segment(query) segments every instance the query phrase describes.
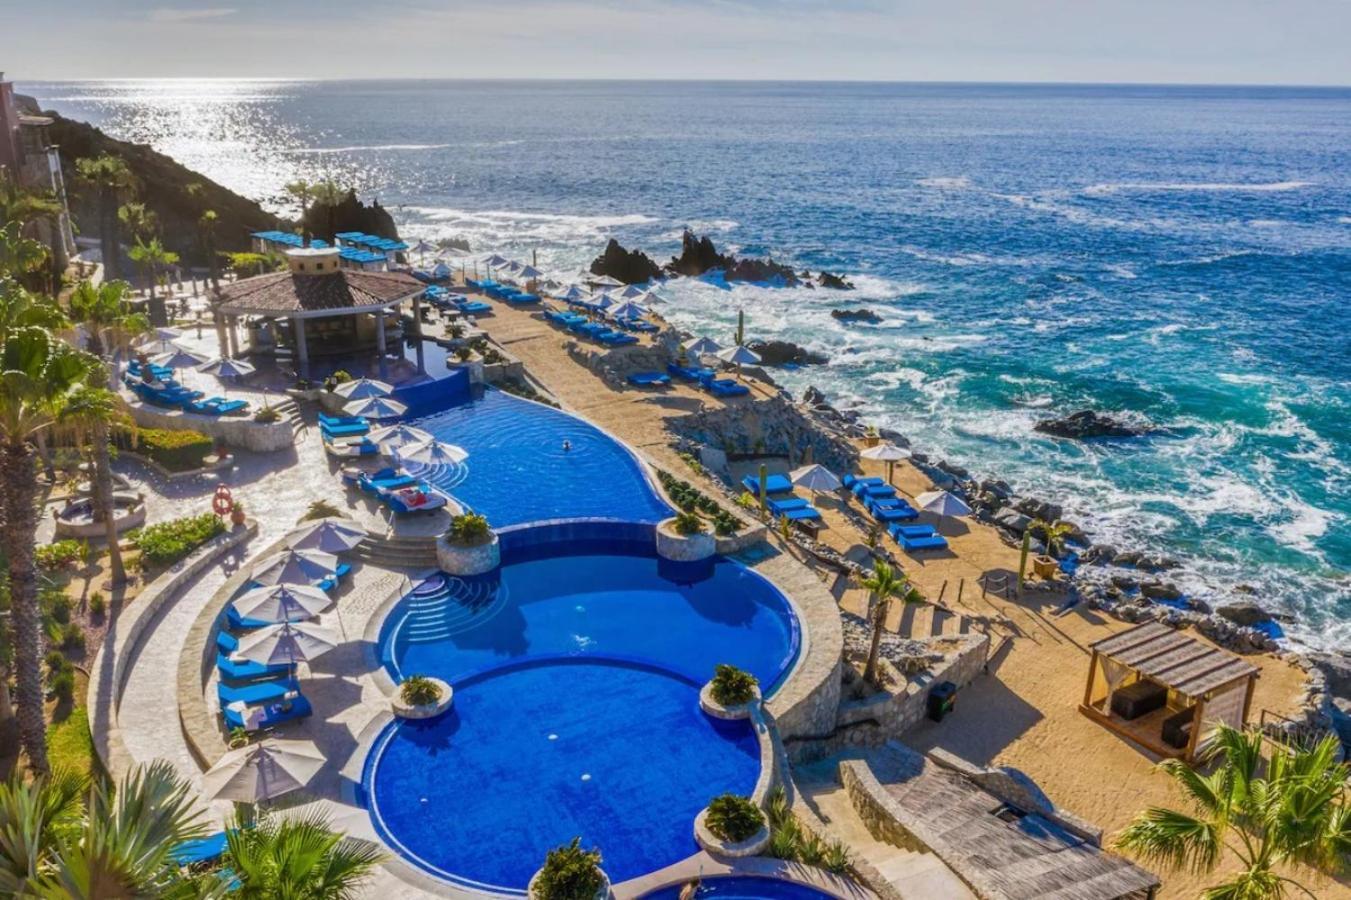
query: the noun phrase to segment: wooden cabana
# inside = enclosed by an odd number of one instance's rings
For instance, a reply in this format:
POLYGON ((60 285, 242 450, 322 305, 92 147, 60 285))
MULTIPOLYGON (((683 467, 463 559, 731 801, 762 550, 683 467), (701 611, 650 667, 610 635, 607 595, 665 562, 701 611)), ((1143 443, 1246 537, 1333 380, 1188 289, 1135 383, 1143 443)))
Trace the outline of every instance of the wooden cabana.
POLYGON ((1162 624, 1148 622, 1089 645, 1092 655, 1081 712, 1159 756, 1194 761, 1204 731, 1222 723, 1237 728, 1246 726, 1259 668, 1246 660, 1162 624))

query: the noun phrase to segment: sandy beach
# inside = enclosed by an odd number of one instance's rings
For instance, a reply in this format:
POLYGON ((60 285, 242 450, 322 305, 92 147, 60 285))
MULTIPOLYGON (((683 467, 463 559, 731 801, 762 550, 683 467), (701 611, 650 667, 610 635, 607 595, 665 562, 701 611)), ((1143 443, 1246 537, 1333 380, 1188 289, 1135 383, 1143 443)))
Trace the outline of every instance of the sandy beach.
MULTIPOLYGON (((916 638, 962 627, 983 628, 991 622, 993 651, 988 673, 960 693, 957 713, 941 723, 926 722, 904 737, 918 751, 943 748, 977 764, 1016 767, 1030 775, 1057 804, 1105 828, 1109 841, 1138 811, 1150 805, 1174 805, 1180 800, 1170 780, 1153 769, 1157 759, 1086 718, 1078 709, 1087 673, 1089 644, 1131 626, 1081 606, 1055 616, 1065 597, 1063 590, 1032 590, 1022 600, 1009 600, 996 589, 1017 568, 1019 551, 1004 544, 996 531, 975 521, 946 521, 942 527, 952 550, 937 556, 910 558, 891 545, 905 572, 929 602, 942 598, 942 610, 894 605, 889 626, 916 638), (982 596, 981 579, 990 575, 991 591, 982 596)), ((680 384, 657 394, 632 389, 616 390, 567 355, 568 337, 531 312, 496 303, 493 316, 480 319, 479 325, 555 395, 562 405, 616 434, 680 477, 714 486, 689 468, 671 447, 664 421, 721 402, 680 384)), ((1298 667, 1273 655, 1250 657, 1262 668, 1253 703, 1254 719, 1263 709, 1286 715, 1295 711, 1306 676, 1298 667)), ((853 558, 863 557, 865 536, 840 513, 836 500, 822 499, 822 541, 853 558)), ((1193 897, 1215 878, 1164 873, 1163 897, 1193 897)), ((904 462, 894 468, 893 483, 910 497, 931 487, 926 475, 904 462)), ((866 609, 866 593, 821 572, 846 610, 859 614, 866 609)), ((866 473, 885 476, 885 463, 864 463, 866 473)), ((1344 886, 1324 884, 1321 896, 1337 896, 1344 886)), ((755 385, 753 397, 772 393, 765 385, 755 385)))

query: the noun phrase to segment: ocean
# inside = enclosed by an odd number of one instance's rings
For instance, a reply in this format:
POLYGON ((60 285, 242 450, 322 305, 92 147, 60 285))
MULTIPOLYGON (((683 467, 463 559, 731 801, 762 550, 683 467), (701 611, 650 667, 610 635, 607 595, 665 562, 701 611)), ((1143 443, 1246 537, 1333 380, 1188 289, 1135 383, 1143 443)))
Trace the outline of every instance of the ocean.
POLYGON ((676 250, 684 227, 708 235, 723 249, 844 273, 858 288, 850 293, 689 280, 671 281, 659 312, 684 328, 726 339, 744 310, 750 337, 794 340, 829 355, 830 364, 777 375, 795 394, 814 384, 842 406, 904 433, 921 449, 1065 506, 1099 541, 1176 557, 1187 566, 1174 577, 1190 595, 1214 602, 1241 590, 1298 618, 1292 637, 1318 647, 1351 645, 1351 89, 1124 86, 757 83, 173 81, 20 83, 48 108, 96 123, 117 137, 146 142, 225 185, 284 212, 287 180, 332 176, 389 206, 406 237, 467 238, 474 250, 537 258, 541 268, 570 274, 597 254, 611 236, 664 262, 676 250), (1159 429, 1149 437, 1114 442, 1064 443, 1034 433, 1037 418, 1087 407, 1124 413, 1159 429), (880 313, 880 325, 842 325, 829 311, 861 305, 880 313))

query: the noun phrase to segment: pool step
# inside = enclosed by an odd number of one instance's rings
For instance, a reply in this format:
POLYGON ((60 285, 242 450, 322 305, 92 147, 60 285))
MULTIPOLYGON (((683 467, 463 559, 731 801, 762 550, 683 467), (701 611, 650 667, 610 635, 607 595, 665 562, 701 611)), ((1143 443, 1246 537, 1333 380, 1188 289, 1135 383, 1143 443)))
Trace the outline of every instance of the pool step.
POLYGON ((495 616, 506 604, 506 591, 498 584, 470 584, 451 578, 444 592, 425 596, 413 596, 408 599, 406 614, 400 626, 400 630, 405 639, 413 643, 427 643, 443 640, 481 625, 495 616))
POLYGON ((387 537, 368 535, 356 549, 356 555, 364 561, 375 565, 392 568, 436 568, 437 560, 434 537, 387 537))

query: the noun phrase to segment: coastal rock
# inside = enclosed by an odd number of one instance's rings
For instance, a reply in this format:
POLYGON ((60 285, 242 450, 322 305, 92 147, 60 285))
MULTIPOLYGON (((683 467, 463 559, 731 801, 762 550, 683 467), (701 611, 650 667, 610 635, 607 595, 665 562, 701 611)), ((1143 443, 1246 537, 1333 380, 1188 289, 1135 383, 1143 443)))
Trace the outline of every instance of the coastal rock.
POLYGON ((1031 518, 1011 508, 1005 508, 996 513, 993 518, 997 524, 1014 532, 1019 535, 1023 534, 1031 523, 1031 518))
POLYGON ((747 258, 742 259, 732 258, 732 263, 724 268, 724 277, 729 281, 764 282, 775 283, 790 287, 799 284, 798 276, 791 266, 775 262, 772 258, 763 259, 747 258))
POLYGON ((748 342, 747 347, 761 357, 762 363, 769 366, 779 366, 787 364, 804 365, 821 365, 829 361, 825 355, 805 348, 792 342, 780 340, 760 341, 748 342))
POLYGON ((1140 587, 1141 593, 1146 597, 1152 600, 1176 600, 1182 598, 1182 592, 1174 584, 1156 581, 1143 582, 1140 587))
MULTIPOLYGON (((818 285, 823 288, 837 290, 854 290, 854 285, 842 276, 824 270, 820 270, 817 280, 818 285)), ((875 318, 870 321, 876 321, 875 318)))
POLYGON ((395 240, 399 239, 397 227, 391 215, 376 200, 367 205, 359 200, 354 190, 350 190, 337 204, 331 205, 319 202, 311 204, 302 220, 302 227, 311 235, 333 242, 336 234, 346 232, 359 232, 395 240))
POLYGON ((1344 653, 1330 653, 1321 652, 1310 654, 1310 660, 1317 669, 1323 673, 1329 690, 1334 697, 1351 700, 1351 655, 1344 653))
POLYGON ((1104 437, 1133 437, 1145 434, 1147 430, 1118 418, 1091 410, 1081 410, 1060 418, 1040 420, 1035 425, 1033 430, 1054 436, 1075 439, 1086 439, 1104 437))
POLYGON ((881 322, 881 317, 873 310, 866 308, 858 308, 854 309, 843 309, 831 310, 830 316, 836 320, 848 323, 861 323, 876 324, 881 322))
POLYGON ((612 238, 603 251, 590 265, 590 272, 596 275, 607 275, 627 284, 642 284, 661 277, 662 272, 660 268, 653 260, 640 250, 628 250, 612 238))
POLYGON ((666 268, 674 274, 691 277, 697 277, 713 269, 725 269, 736 260, 732 257, 727 257, 719 254, 711 239, 706 236, 697 236, 689 229, 682 234, 682 247, 679 255, 671 259, 666 268))
POLYGON ((1003 502, 1007 503, 1013 495, 1012 489, 1007 482, 996 479, 984 479, 979 484, 980 489, 993 495, 1003 502))
POLYGON ((1243 627, 1250 627, 1260 622, 1267 621, 1272 618, 1271 614, 1255 601, 1237 601, 1219 606, 1216 610, 1217 614, 1230 622, 1243 627))

